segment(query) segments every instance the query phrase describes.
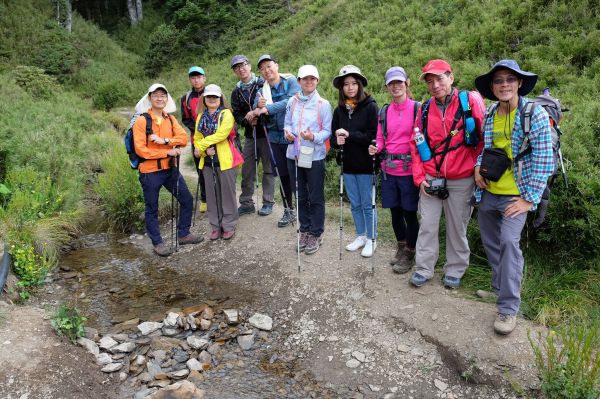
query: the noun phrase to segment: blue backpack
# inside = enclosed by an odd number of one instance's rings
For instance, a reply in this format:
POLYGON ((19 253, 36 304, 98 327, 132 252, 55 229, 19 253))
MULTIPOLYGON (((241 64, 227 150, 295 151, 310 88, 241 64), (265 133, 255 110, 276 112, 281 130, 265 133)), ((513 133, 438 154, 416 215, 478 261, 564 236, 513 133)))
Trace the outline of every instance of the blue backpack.
MULTIPOLYGON (((140 164, 146 160, 141 157, 136 153, 135 148, 133 133, 132 127, 139 116, 143 116, 146 120, 146 145, 148 142, 148 136, 153 134, 152 127, 152 121, 151 116, 147 113, 135 113, 132 117, 130 121, 129 127, 125 134, 124 139, 124 143, 127 154, 128 154, 130 167, 133 169, 138 169, 140 164)), ((171 115, 167 115, 171 124, 171 125, 173 131, 173 124, 171 119, 171 115)))

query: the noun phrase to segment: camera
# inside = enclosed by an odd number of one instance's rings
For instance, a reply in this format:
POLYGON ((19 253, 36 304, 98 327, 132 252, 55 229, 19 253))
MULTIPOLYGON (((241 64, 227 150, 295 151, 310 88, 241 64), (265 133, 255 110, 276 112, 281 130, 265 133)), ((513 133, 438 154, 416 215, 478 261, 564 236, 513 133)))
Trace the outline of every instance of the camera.
POLYGON ((446 186, 446 178, 433 178, 435 179, 426 180, 430 187, 424 187, 425 192, 430 195, 435 196, 443 200, 449 197, 449 193, 446 186))

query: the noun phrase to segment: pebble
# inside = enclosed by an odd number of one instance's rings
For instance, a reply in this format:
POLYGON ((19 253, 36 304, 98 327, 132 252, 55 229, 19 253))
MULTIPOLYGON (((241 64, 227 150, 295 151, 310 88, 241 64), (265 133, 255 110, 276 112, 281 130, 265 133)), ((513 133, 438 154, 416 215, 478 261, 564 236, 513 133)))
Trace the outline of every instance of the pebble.
POLYGON ((346 366, 349 368, 355 368, 359 366, 360 366, 361 363, 357 360, 355 359, 351 359, 346 362, 346 366))
POLYGON ((271 331, 272 329, 272 324, 273 322, 270 316, 259 313, 256 313, 248 320, 251 325, 256 328, 267 331, 271 331))
POLYGON ((179 314, 178 314, 174 312, 169 312, 167 316, 164 320, 164 325, 170 327, 176 327, 178 324, 179 314))
POLYGON ((89 352, 96 356, 100 355, 99 354, 99 348, 97 344, 91 340, 83 337, 81 337, 77 339, 77 343, 83 347, 89 352))
POLYGON ((382 388, 380 386, 376 386, 376 385, 369 384, 369 388, 372 390, 370 391, 377 392, 381 391, 382 388))
POLYGON ((133 351, 136 347, 136 345, 132 342, 124 342, 126 343, 119 344, 119 345, 112 348, 111 347, 111 352, 114 353, 129 353, 133 351))
POLYGON ((207 351, 203 351, 199 354, 198 359, 199 361, 203 363, 206 363, 211 364, 212 362, 212 356, 207 351))
POLYGON ((120 370, 123 366, 123 364, 121 363, 109 363, 102 368, 101 371, 107 373, 111 373, 120 370))
POLYGON ((200 321, 200 329, 203 330, 207 330, 211 327, 212 323, 211 321, 203 318, 200 321))
POLYGON ((239 345, 242 350, 250 350, 254 344, 254 335, 240 335, 237 337, 237 341, 239 345))
POLYGON ((187 337, 186 341, 192 348, 197 349, 204 349, 209 346, 209 342, 205 339, 197 337, 198 336, 191 336, 187 337))
POLYGON ((178 379, 185 378, 189 373, 191 371, 185 368, 171 373, 169 373, 169 377, 174 379, 178 379))
POLYGON ((354 351, 353 353, 352 351, 352 357, 353 357, 357 360, 362 363, 364 363, 366 359, 366 356, 362 353, 358 351, 354 351))
POLYGON ((328 360, 330 363, 333 359, 333 356, 328 356, 328 360))
POLYGON ((229 324, 235 324, 239 323, 239 311, 236 309, 225 309, 223 311, 226 317, 228 325, 229 324))
POLYGON ((408 345, 404 344, 399 344, 397 348, 397 350, 401 352, 406 353, 410 351, 410 347, 408 345))
POLYGON ((118 345, 118 344, 119 343, 109 336, 105 336, 99 341, 99 345, 101 349, 109 350, 114 347, 118 345))
POLYGON ((112 357, 106 353, 100 353, 100 354, 96 356, 96 361, 98 365, 102 366, 112 363, 112 357))
POLYGON ((435 321, 437 320, 439 316, 438 315, 434 313, 435 314, 432 314, 431 318, 434 322, 435 321))
POLYGON ((143 322, 137 326, 138 330, 140 331, 142 335, 148 335, 157 330, 163 327, 163 323, 153 322, 143 322))
POLYGON ((186 366, 187 366, 189 370, 194 371, 198 371, 202 370, 202 365, 197 359, 193 358, 191 358, 186 362, 186 366))
POLYGON ((436 387, 438 389, 443 392, 444 391, 448 388, 448 384, 447 384, 442 381, 438 379, 434 379, 434 384, 436 387))
POLYGON ((335 342, 339 340, 339 338, 337 336, 333 335, 331 336, 330 336, 326 339, 330 342, 335 342))

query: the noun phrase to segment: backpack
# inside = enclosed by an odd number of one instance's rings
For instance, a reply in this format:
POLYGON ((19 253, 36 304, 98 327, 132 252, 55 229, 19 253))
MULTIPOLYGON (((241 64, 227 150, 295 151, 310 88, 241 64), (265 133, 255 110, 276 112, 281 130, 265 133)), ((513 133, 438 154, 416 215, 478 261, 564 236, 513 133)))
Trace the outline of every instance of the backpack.
MULTIPOLYGON (((382 135, 383 133, 384 142, 387 141, 387 111, 389 107, 389 104, 384 104, 380 110, 379 111, 378 117, 378 121, 382 128, 382 135)), ((414 101, 414 105, 413 120, 416 120, 416 115, 417 117, 418 110, 421 105, 421 103, 417 101, 414 101)))
MULTIPOLYGON (((127 154, 128 154, 130 167, 133 169, 138 169, 140 164, 146 160, 138 155, 135 150, 134 138, 133 131, 133 126, 138 117, 143 116, 146 120, 146 143, 148 143, 148 136, 153 134, 152 127, 152 119, 150 115, 145 112, 140 114, 136 112, 132 117, 130 121, 129 127, 125 134, 124 139, 124 143, 127 154)), ((172 130, 174 129, 173 124, 171 119, 171 115, 168 115, 172 130)), ((174 137, 174 131, 173 134, 174 137)))

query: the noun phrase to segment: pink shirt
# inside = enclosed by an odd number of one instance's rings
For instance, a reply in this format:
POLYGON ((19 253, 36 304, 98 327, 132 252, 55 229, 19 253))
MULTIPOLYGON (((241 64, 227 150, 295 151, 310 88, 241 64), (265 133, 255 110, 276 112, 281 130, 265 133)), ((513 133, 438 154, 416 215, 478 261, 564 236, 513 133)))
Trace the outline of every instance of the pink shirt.
MULTIPOLYGON (((377 135, 376 139, 378 151, 386 150, 387 154, 410 154, 410 143, 414 121, 414 101, 410 98, 399 104, 395 103, 390 103, 387 112, 386 120, 387 128, 387 139, 384 141, 381 124, 378 124, 377 135)), ((386 159, 381 162, 381 167, 384 172, 390 175, 399 176, 405 176, 412 175, 412 162, 408 162, 408 169, 404 171, 404 161, 400 160, 391 161, 398 166, 393 169, 387 166, 389 160, 386 159)))

